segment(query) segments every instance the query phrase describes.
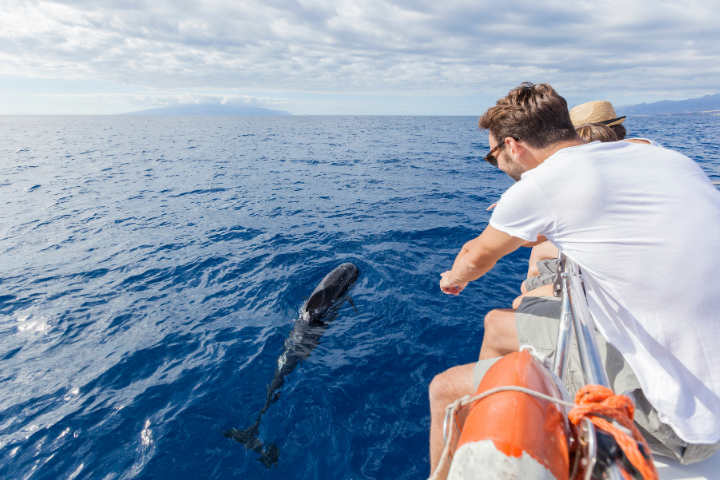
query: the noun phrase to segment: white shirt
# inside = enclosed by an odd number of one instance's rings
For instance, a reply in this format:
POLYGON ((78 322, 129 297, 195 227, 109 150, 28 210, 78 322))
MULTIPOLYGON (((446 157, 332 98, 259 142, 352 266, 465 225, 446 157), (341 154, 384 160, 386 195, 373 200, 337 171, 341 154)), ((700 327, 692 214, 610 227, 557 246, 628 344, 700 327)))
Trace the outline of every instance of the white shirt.
POLYGON ((619 350, 636 374, 647 398, 660 414, 660 420, 671 426, 680 438, 690 443, 714 443, 720 440, 720 194, 695 162, 681 154, 661 147, 624 142, 594 143, 560 150, 536 168, 527 172, 501 197, 489 224, 512 236, 534 241, 541 233, 582 268, 590 309, 600 333, 619 350))

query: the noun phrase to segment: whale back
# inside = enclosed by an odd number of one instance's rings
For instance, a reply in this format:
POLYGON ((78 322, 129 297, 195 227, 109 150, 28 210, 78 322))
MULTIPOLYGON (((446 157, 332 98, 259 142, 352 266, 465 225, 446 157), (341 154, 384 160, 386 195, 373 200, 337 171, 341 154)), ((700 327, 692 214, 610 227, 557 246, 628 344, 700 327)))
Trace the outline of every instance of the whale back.
POLYGON ((341 265, 325 276, 312 293, 302 309, 303 317, 306 313, 310 321, 318 321, 336 301, 342 297, 354 283, 357 279, 359 275, 359 271, 358 267, 351 263, 346 263, 341 265))

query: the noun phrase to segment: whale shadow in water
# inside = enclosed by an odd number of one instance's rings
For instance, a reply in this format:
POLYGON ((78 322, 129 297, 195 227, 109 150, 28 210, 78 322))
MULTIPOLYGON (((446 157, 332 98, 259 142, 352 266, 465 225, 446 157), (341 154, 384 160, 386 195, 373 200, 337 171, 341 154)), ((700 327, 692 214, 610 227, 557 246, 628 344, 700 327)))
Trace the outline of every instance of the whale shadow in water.
POLYGON ((225 437, 233 439, 247 448, 259 454, 259 459, 268 469, 277 464, 279 457, 279 448, 273 444, 264 445, 258 438, 259 427, 262 416, 280 397, 280 388, 285 384, 285 379, 301 361, 307 359, 318 344, 329 323, 337 317, 340 308, 346 299, 354 306, 348 292, 359 276, 359 268, 351 263, 344 263, 323 278, 301 309, 299 317, 284 344, 284 350, 278 359, 274 376, 268 388, 266 403, 260 411, 253 425, 244 430, 233 428, 222 432, 225 437))

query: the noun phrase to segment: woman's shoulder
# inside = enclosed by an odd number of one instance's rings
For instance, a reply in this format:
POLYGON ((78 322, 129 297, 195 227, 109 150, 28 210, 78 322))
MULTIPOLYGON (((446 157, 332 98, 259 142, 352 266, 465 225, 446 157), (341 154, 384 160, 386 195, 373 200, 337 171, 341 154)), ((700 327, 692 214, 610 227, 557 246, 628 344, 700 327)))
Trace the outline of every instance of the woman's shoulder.
POLYGON ((653 146, 661 147, 662 146, 658 143, 652 140, 644 138, 633 138, 629 139, 625 139, 621 141, 640 144, 645 144, 653 146))

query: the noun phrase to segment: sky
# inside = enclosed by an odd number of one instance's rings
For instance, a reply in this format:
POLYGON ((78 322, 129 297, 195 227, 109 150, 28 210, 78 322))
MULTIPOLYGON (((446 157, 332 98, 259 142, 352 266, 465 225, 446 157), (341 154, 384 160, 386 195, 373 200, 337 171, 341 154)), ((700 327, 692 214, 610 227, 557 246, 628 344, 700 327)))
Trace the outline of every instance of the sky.
POLYGON ((0 114, 113 114, 182 104, 217 103, 273 108, 299 115, 478 115, 522 81, 550 83, 573 106, 586 101, 607 99, 617 106, 664 100, 681 100, 720 92, 720 9, 716 0, 665 1, 661 0, 258 0, 0 0, 0 114))

